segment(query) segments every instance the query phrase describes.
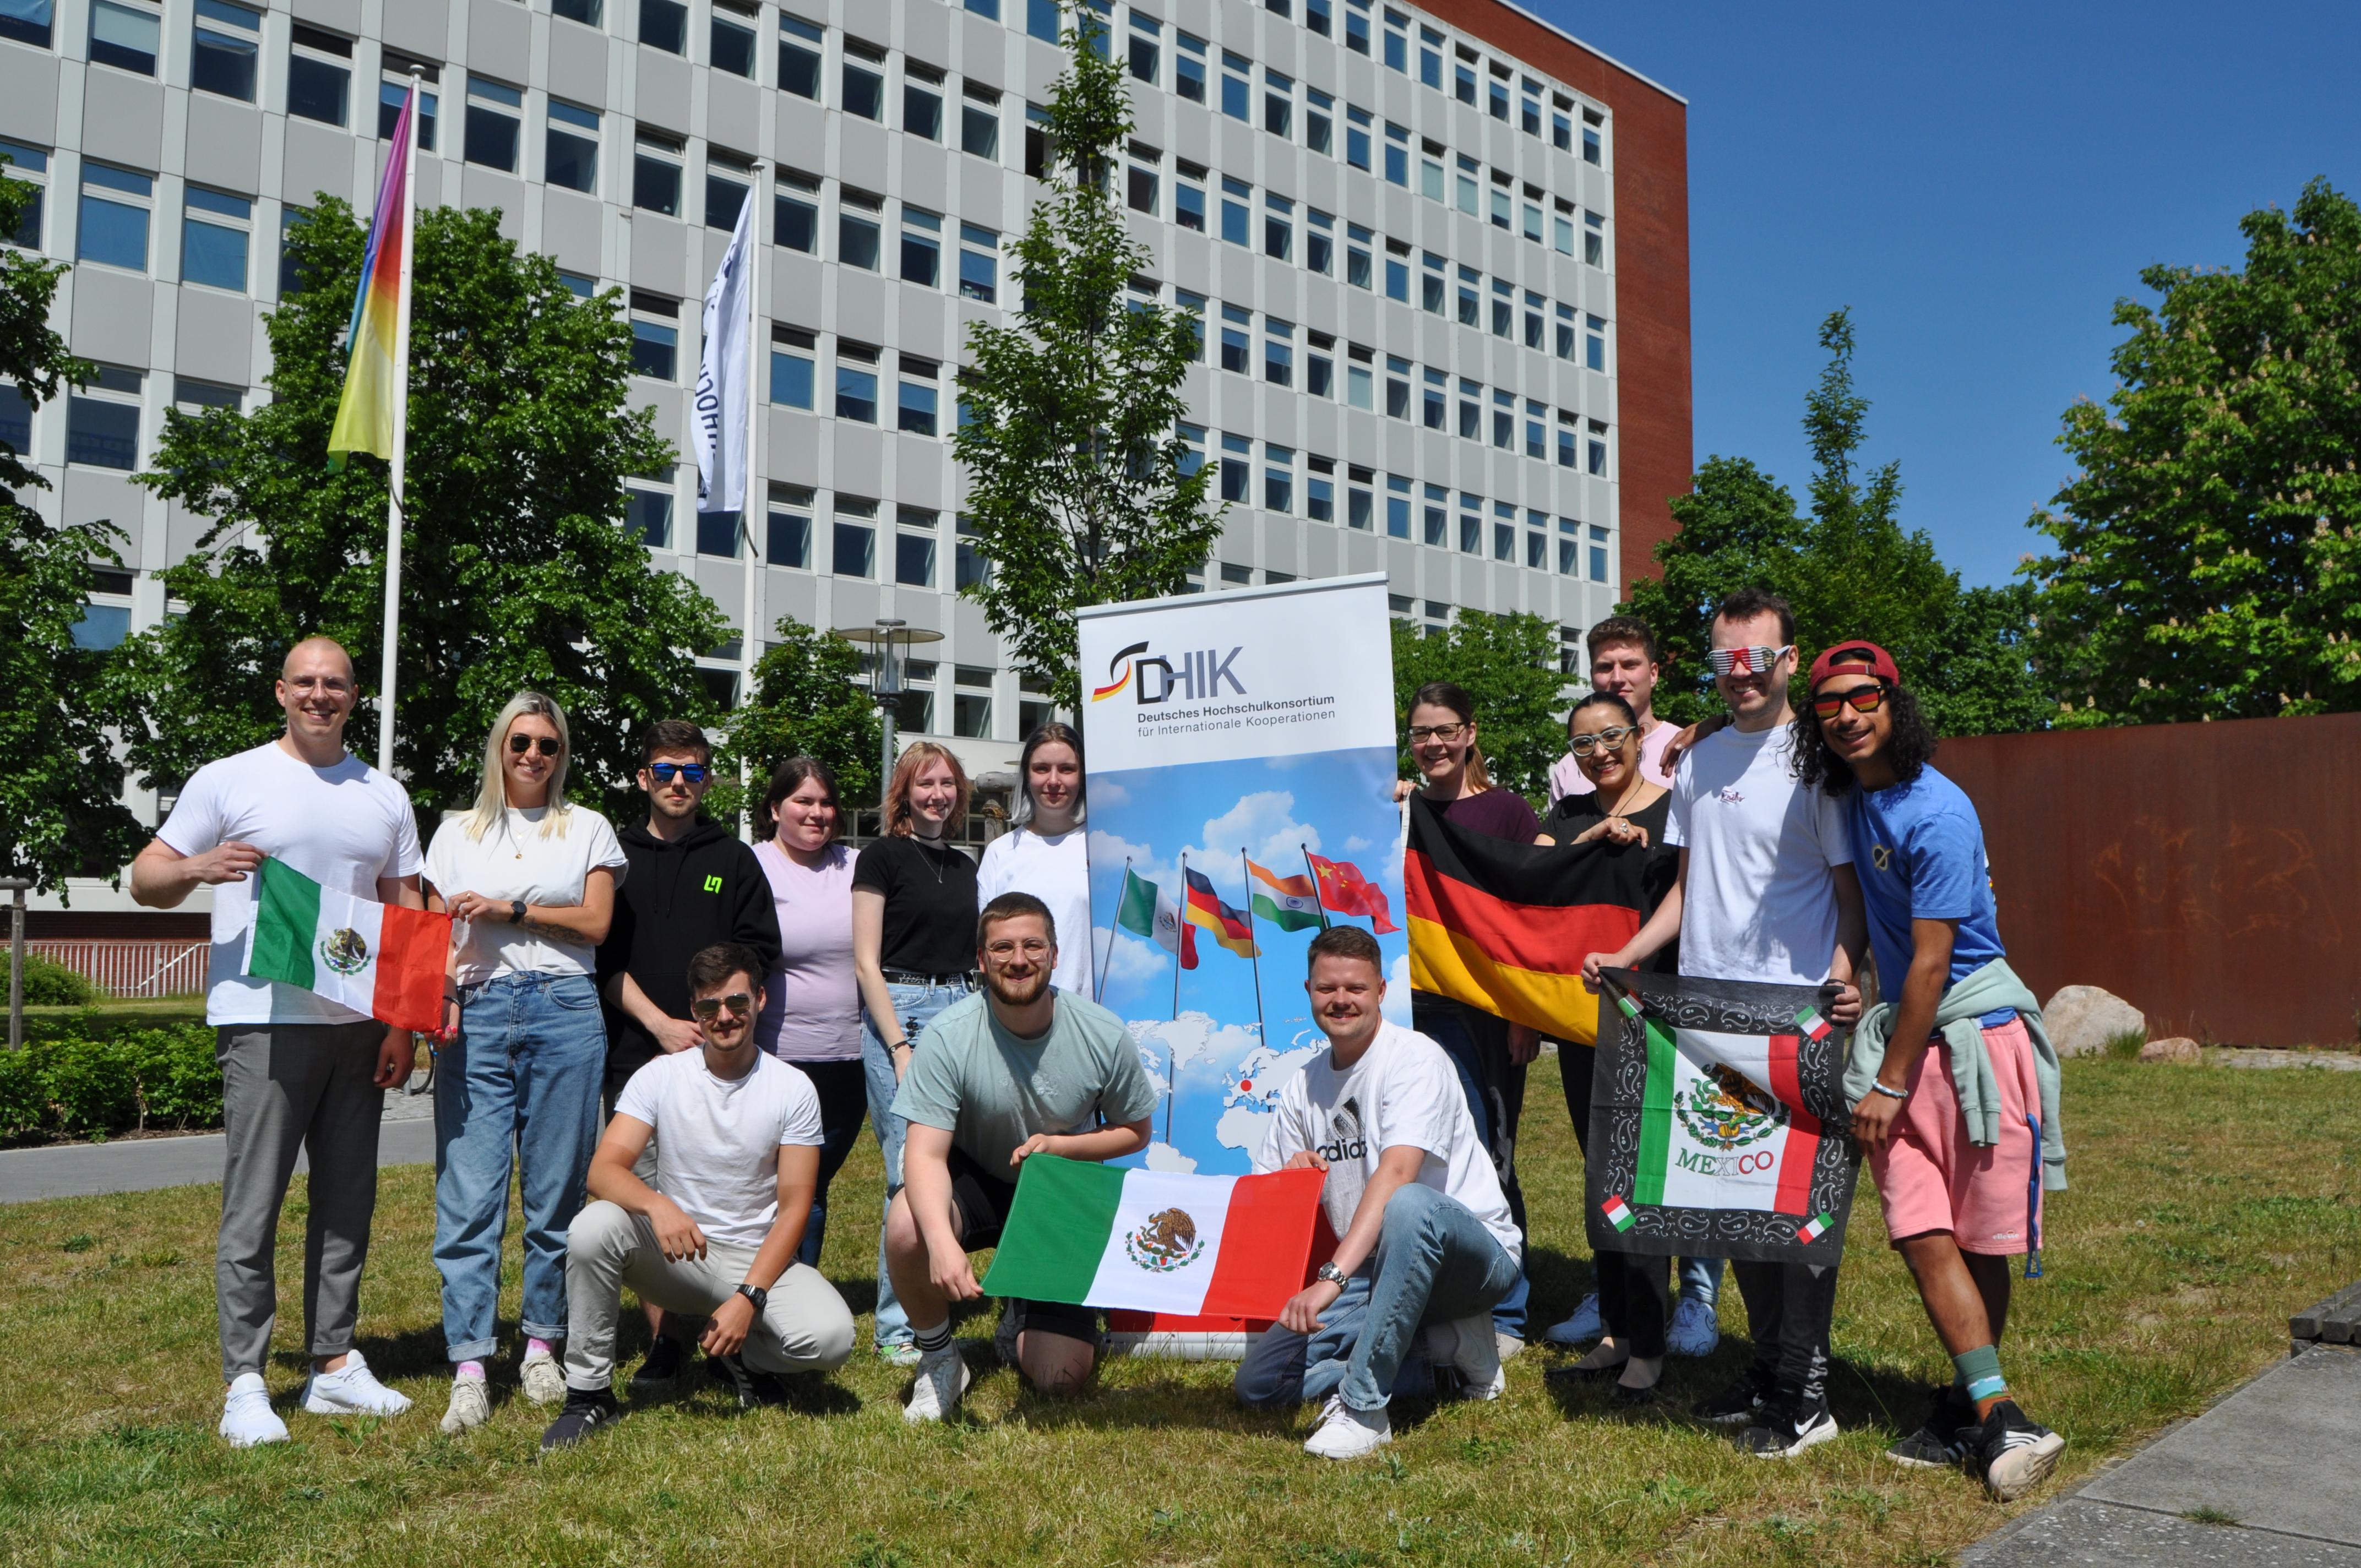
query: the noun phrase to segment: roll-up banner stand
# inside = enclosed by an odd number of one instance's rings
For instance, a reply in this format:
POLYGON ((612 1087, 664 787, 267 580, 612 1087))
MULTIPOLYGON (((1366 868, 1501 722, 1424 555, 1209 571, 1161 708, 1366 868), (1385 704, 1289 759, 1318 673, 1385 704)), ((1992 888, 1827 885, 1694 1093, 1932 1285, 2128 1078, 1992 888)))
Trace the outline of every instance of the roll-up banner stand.
MULTIPOLYGON (((1387 969, 1386 1015, 1407 1025, 1411 1004, 1400 811, 1392 798, 1398 759, 1387 578, 1371 575, 1090 608, 1078 611, 1093 945, 1101 1003, 1124 1020, 1161 1096, 1149 1148, 1128 1163, 1177 1171, 1246 1173, 1283 1085, 1325 1047, 1304 992, 1307 944, 1326 924, 1353 923, 1376 934, 1387 969)), ((1237 1356, 1258 1322, 1116 1314, 1114 1343, 1120 1351, 1205 1357, 1237 1356)))

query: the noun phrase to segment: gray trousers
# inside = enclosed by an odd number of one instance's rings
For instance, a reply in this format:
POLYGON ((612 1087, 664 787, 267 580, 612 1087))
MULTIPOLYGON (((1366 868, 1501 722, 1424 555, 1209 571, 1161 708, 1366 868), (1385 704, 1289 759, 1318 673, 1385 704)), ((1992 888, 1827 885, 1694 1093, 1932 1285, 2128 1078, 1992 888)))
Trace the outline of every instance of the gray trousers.
MULTIPOLYGON (((622 1287, 630 1286, 643 1302, 687 1316, 704 1318, 730 1299, 753 1262, 756 1249, 709 1243, 705 1258, 670 1261, 662 1255, 651 1222, 605 1200, 593 1200, 576 1215, 569 1227, 567 1265, 568 1332, 565 1346, 567 1387, 588 1391, 610 1387, 622 1287)), ((850 1357, 854 1338, 854 1319, 842 1299, 818 1269, 794 1262, 769 1288, 765 1310, 749 1331, 741 1354, 751 1368, 769 1373, 834 1370, 850 1357)))
POLYGON ((216 1263, 216 1290, 224 1379, 265 1369, 276 1317, 275 1246, 280 1212, 299 1151, 310 1155, 303 1311, 308 1354, 332 1358, 354 1348, 358 1291, 374 1211, 383 1092, 373 1081, 387 1026, 368 1020, 344 1025, 248 1025, 218 1027, 215 1057, 223 1073, 226 1149, 216 1263))

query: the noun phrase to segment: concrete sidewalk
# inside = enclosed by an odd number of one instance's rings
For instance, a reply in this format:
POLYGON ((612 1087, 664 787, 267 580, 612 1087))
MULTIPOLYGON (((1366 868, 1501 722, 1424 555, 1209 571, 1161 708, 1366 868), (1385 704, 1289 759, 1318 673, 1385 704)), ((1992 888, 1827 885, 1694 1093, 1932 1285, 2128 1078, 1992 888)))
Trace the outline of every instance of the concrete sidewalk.
MULTIPOLYGON (((225 1137, 219 1133, 0 1151, 0 1204, 220 1182, 225 1157, 225 1137)), ((432 1163, 434 1157, 433 1098, 389 1092, 379 1152, 379 1167, 432 1163)), ((308 1157, 298 1156, 297 1171, 308 1170, 308 1157)))
POLYGON ((2118 1564, 2135 1568, 2361 1568, 2361 1354, 2356 1348, 2318 1344, 2278 1364, 2204 1413, 2096 1475, 2077 1491, 2021 1519, 1962 1553, 1961 1563, 1975 1568, 2046 1568, 2054 1564, 2118 1564))

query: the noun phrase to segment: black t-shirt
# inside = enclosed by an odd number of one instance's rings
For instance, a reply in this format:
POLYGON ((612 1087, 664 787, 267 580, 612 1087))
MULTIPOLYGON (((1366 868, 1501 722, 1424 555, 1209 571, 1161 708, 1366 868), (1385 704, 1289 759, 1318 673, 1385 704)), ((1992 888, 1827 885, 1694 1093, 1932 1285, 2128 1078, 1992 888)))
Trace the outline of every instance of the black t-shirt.
MULTIPOLYGON (((1669 894, 1677 881, 1679 850, 1665 843, 1671 795, 1666 791, 1646 806, 1627 815, 1626 820, 1648 833, 1648 848, 1607 846, 1612 853, 1638 853, 1647 857, 1642 878, 1646 905, 1642 915, 1643 924, 1669 894)), ((1566 795, 1555 803, 1540 828, 1562 847, 1610 815, 1596 792, 1566 795)), ((1677 972, 1678 938, 1636 967, 1643 972, 1670 974, 1677 972)))
POLYGON ((940 976, 963 974, 976 967, 977 866, 964 852, 953 847, 932 848, 913 836, 894 836, 873 841, 861 850, 854 864, 852 886, 883 894, 884 904, 880 961, 883 967, 940 976))

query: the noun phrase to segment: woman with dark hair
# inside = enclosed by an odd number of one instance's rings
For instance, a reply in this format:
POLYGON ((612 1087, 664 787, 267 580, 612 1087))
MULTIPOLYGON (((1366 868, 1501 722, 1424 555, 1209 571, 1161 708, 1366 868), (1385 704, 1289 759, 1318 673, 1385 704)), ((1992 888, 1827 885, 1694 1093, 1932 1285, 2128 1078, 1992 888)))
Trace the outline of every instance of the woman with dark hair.
POLYGON ((812 1209, 796 1259, 816 1267, 823 1246, 829 1188, 857 1138, 867 1106, 851 921, 853 857, 840 841, 841 817, 836 779, 824 762, 800 755, 778 765, 755 819, 755 856, 769 883, 783 940, 780 963, 764 981, 765 1005, 754 1026, 758 1047, 797 1068, 809 1079, 818 1097, 823 1135, 812 1209))
POLYGON ((1059 989, 1093 1000, 1093 959, 1083 798, 1082 739, 1071 726, 1053 721, 1037 728, 1025 742, 1019 762, 1019 785, 1009 830, 985 847, 977 880, 978 909, 1004 893, 1023 892, 1040 898, 1052 913, 1058 958, 1051 980, 1059 989))
MULTIPOLYGON (((1436 994, 1412 990, 1412 1028, 1436 1042, 1454 1063, 1480 1136, 1490 1157, 1521 1235, 1527 1234, 1523 1197, 1514 1169, 1513 1152, 1528 1065, 1539 1054, 1539 1034, 1436 994)), ((1417 689, 1408 713, 1408 751, 1421 776, 1417 790, 1456 826, 1523 844, 1534 842, 1540 825, 1530 805, 1514 792, 1493 785, 1486 771, 1472 700, 1459 685, 1435 681, 1417 689)), ((1492 1312, 1504 1354, 1516 1354, 1525 1337, 1529 1283, 1521 1266, 1517 1285, 1492 1312)))
MULTIPOLYGON (((905 1123, 891 1108, 923 1030, 938 1014, 976 990, 976 863, 948 840, 966 815, 972 785, 956 756, 938 743, 921 740, 904 749, 884 793, 880 837, 863 848, 855 860, 851 879, 851 938, 862 1007, 862 1058, 870 1118, 884 1158, 887 1206, 901 1187, 905 1123)), ((916 1365, 919 1353, 887 1269, 882 1223, 878 1248, 875 1345, 893 1365, 916 1365)))

